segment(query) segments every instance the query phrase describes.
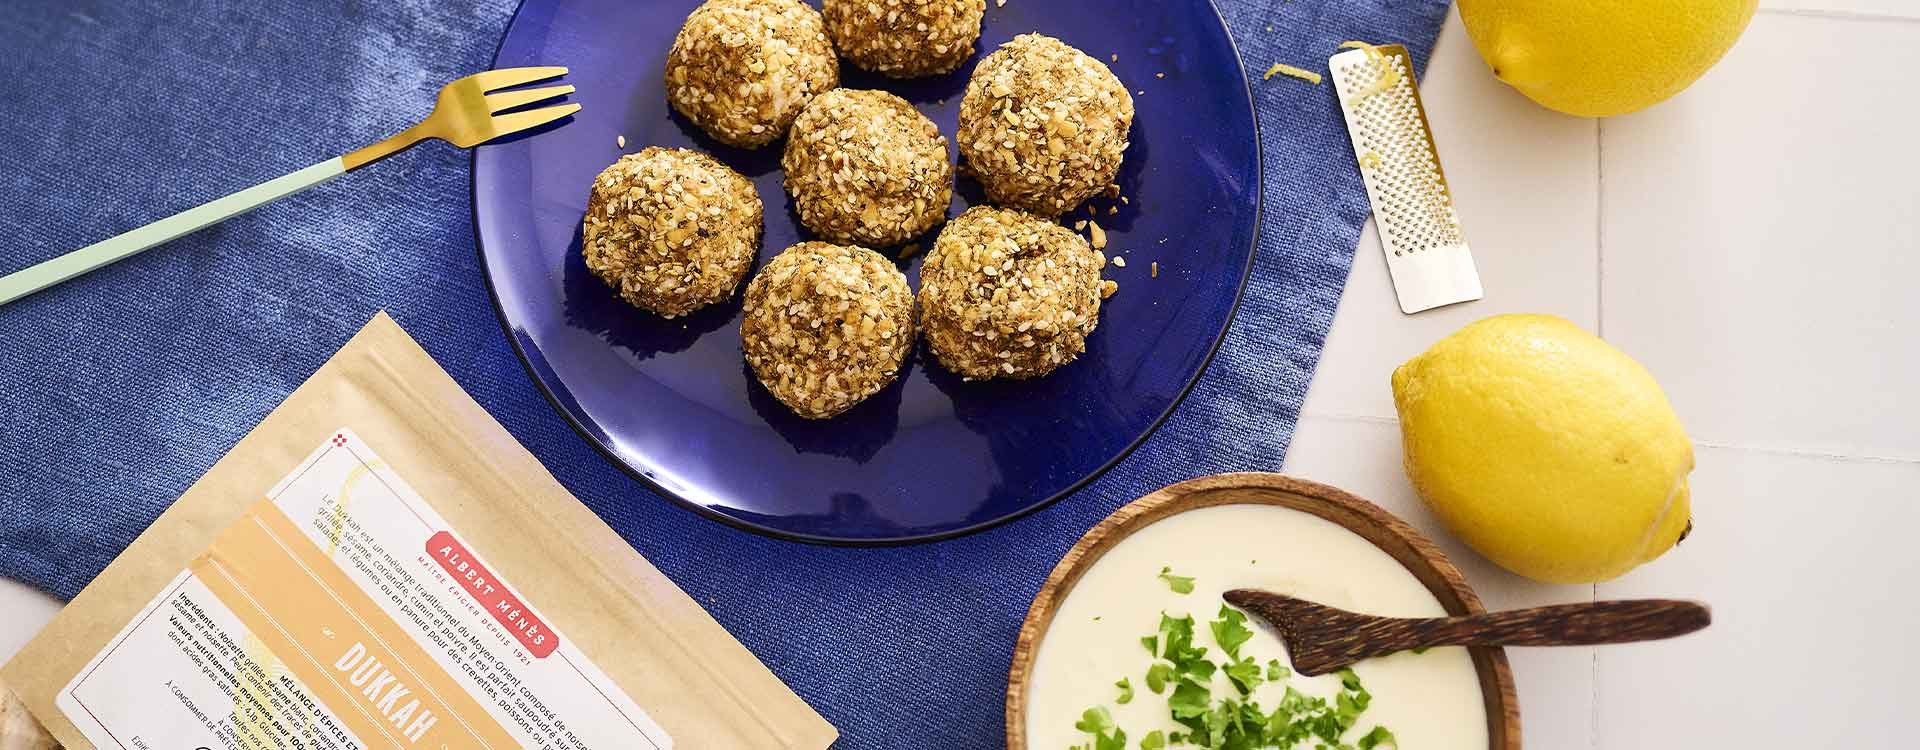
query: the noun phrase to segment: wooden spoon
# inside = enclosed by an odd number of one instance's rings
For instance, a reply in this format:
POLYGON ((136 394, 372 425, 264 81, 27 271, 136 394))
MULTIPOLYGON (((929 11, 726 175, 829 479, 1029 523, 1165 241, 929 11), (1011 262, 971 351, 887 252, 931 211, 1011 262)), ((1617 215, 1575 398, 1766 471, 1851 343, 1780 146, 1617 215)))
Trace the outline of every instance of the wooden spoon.
POLYGON ((1442 618, 1392 618, 1360 614, 1253 588, 1226 591, 1224 599, 1272 624, 1281 634, 1295 670, 1309 676, 1328 673, 1367 658, 1433 646, 1549 646, 1621 643, 1669 638, 1700 630, 1710 624, 1710 610, 1702 603, 1678 600, 1623 600, 1559 605, 1442 618))

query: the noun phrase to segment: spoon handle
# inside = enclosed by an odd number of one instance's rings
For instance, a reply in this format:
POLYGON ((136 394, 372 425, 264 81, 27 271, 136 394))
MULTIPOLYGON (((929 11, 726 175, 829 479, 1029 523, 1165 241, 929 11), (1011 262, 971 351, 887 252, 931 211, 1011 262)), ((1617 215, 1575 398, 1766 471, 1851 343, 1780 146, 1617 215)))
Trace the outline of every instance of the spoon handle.
POLYGON ((1707 626, 1711 620, 1709 608, 1695 601, 1647 599, 1553 605, 1456 617, 1394 620, 1381 620, 1381 630, 1371 634, 1381 646, 1393 645, 1395 650, 1446 645, 1497 646, 1548 646, 1620 643, 1662 639, 1694 632, 1707 626))

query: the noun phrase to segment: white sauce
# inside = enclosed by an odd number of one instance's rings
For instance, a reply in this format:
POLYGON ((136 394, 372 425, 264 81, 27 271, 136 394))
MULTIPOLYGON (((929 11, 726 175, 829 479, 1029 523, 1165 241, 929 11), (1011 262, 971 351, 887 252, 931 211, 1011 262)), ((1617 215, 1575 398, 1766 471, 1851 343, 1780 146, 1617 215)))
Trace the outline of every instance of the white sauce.
MULTIPOLYGON (((1146 690, 1144 675, 1152 660, 1138 639, 1156 632, 1161 613, 1194 617, 1194 644, 1207 647, 1209 660, 1226 661, 1206 624, 1216 618, 1225 590, 1257 587, 1359 612, 1404 617, 1445 616, 1443 607, 1414 575, 1368 541, 1334 523, 1307 513, 1273 506, 1242 504, 1192 510, 1153 523, 1115 545, 1088 571, 1062 603, 1036 655, 1027 704, 1029 750, 1063 750, 1091 739, 1073 726, 1087 708, 1106 705, 1134 748, 1150 730, 1184 731, 1170 718, 1165 697, 1146 690), (1156 576, 1169 565, 1175 575, 1194 577, 1194 592, 1178 595, 1156 576), (1115 681, 1128 677, 1136 692, 1130 704, 1117 704, 1115 681)), ((1479 681, 1465 648, 1453 647, 1366 660, 1353 668, 1374 699, 1344 741, 1351 743, 1378 724, 1392 730, 1404 750, 1485 750, 1489 743, 1479 681)), ((1330 700, 1340 687, 1337 676, 1306 677, 1296 673, 1278 684, 1261 684, 1250 697, 1268 711, 1277 705, 1287 686, 1330 700)), ((1274 658, 1290 663, 1278 634, 1250 615, 1253 637, 1240 650, 1263 664, 1274 658)), ((1239 695, 1220 672, 1211 687, 1215 697, 1239 695)))

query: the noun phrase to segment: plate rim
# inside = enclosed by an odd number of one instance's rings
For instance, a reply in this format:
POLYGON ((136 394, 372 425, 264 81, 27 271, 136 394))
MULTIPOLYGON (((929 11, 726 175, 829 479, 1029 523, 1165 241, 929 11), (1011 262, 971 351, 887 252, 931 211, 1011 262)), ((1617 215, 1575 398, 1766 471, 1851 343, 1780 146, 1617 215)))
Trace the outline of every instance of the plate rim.
MULTIPOLYGON (((750 521, 685 498, 646 476, 593 434, 560 400, 536 370, 507 315, 493 280, 492 267, 482 240, 478 192, 478 162, 483 144, 468 151, 468 184, 469 212, 475 250, 493 313, 525 374, 555 413, 606 462, 675 506, 735 529, 778 540, 821 546, 853 548, 886 548, 945 541, 980 533, 1017 521, 1052 506, 1106 475, 1154 435, 1186 400, 1217 357, 1242 306, 1265 232, 1263 224, 1266 180, 1265 149, 1256 100, 1240 46, 1216 0, 1202 0, 1224 34, 1236 68, 1252 126, 1254 166, 1253 223, 1249 247, 1228 312, 1200 364, 1161 413, 1144 430, 1113 457, 1063 489, 1016 512, 955 529, 903 537, 875 538, 836 537, 795 532, 750 521)), ((511 35, 528 0, 519 0, 503 29, 488 62, 489 70, 497 67, 506 39, 511 35)))

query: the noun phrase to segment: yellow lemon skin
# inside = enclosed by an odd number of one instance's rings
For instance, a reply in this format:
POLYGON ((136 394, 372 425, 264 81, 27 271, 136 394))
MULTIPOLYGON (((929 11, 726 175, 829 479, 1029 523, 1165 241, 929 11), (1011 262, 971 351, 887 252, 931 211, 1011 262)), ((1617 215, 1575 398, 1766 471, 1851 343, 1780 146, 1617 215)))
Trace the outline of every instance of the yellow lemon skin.
POLYGON ((1688 476, 1694 465, 1692 445, 1659 385, 1642 366, 1614 347, 1561 318, 1541 315, 1503 315, 1472 323, 1401 366, 1392 375, 1393 393, 1402 431, 1405 469, 1420 498, 1456 535, 1487 558, 1516 574, 1551 583, 1585 583, 1613 579, 1667 551, 1691 527, 1688 476))
POLYGON ((1755 13, 1757 0, 1459 0, 1459 9, 1470 38, 1497 77, 1548 109, 1584 117, 1606 117, 1637 111, 1673 96, 1697 80, 1731 48, 1755 13))

